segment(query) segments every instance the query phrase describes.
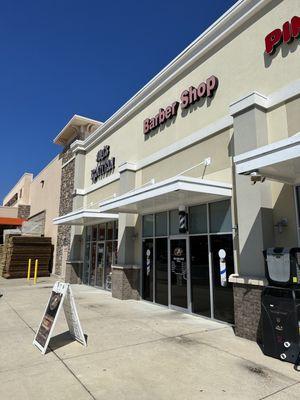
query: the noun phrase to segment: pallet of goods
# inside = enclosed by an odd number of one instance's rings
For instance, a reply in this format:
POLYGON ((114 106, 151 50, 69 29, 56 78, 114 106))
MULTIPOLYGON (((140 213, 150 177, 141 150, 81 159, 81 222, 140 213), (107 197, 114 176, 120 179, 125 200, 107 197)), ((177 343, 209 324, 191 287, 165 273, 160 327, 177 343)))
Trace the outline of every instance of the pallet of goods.
POLYGON ((28 260, 31 259, 31 277, 33 277, 35 260, 38 259, 38 277, 45 277, 50 275, 49 270, 49 265, 52 254, 52 249, 51 238, 44 237, 24 236, 11 236, 5 242, 3 252, 5 260, 2 269, 2 276, 5 278, 26 278, 27 276, 28 260))

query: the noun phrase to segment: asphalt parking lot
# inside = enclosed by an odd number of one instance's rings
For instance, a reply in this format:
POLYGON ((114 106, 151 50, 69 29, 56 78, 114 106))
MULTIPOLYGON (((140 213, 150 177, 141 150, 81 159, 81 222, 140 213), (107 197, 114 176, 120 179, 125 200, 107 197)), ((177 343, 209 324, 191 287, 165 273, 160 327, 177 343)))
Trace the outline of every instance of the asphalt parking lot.
POLYGON ((122 301, 112 298, 110 293, 80 285, 72 286, 82 326, 89 342, 86 348, 71 339, 68 334, 65 318, 61 315, 50 343, 51 350, 44 356, 32 345, 33 337, 42 317, 54 280, 53 278, 41 278, 36 287, 23 280, 0 280, 0 291, 4 293, 0 301, 0 352, 1 356, 0 371, 0 400, 71 399, 81 400, 90 399, 166 400, 221 399, 300 399, 300 374, 289 364, 264 356, 257 344, 234 336, 232 327, 198 317, 184 314, 140 301, 122 301))

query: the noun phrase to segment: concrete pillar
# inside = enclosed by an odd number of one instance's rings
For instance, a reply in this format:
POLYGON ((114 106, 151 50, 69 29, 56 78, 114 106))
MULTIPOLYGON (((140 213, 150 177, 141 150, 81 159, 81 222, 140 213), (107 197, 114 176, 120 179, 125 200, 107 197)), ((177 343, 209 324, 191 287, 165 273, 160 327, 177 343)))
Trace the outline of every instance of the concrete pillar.
MULTIPOLYGON (((123 300, 130 299, 139 299, 139 266, 135 265, 135 246, 137 214, 132 214, 120 213, 119 216, 118 243, 118 266, 113 266, 112 277, 112 296, 123 300)), ((126 193, 135 188, 135 166, 128 163, 126 163, 119 167, 120 179, 120 195, 126 193)))
MULTIPOLYGON (((129 265, 134 264, 134 247, 135 227, 137 218, 137 214, 132 214, 120 213, 119 216, 118 243, 118 264, 123 265, 129 265)), ((136 172, 127 164, 125 164, 119 168, 120 176, 120 195, 124 194, 135 188, 135 176, 136 172)))
MULTIPOLYGON (((234 194, 235 198, 238 227, 238 241, 239 245, 238 266, 238 271, 240 275, 249 276, 264 277, 264 260, 262 252, 265 248, 272 246, 274 242, 273 213, 272 206, 271 183, 267 181, 263 183, 258 182, 252 186, 249 176, 235 174, 236 185, 234 194)), ((234 154, 237 155, 260 147, 268 143, 268 130, 266 109, 255 103, 253 105, 244 109, 239 110, 233 114, 234 120, 234 154)))

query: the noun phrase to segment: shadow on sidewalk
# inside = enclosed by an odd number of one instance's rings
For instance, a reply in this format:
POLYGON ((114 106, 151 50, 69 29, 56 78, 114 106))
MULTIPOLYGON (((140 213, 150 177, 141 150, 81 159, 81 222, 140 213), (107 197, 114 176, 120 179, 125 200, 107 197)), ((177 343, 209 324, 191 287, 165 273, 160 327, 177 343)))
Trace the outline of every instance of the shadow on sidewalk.
MULTIPOLYGON (((71 343, 76 341, 73 336, 72 337, 69 331, 66 331, 62 333, 55 336, 51 338, 49 344, 46 354, 49 352, 54 351, 62 347, 66 346, 71 343)), ((84 335, 87 343, 88 336, 85 334, 84 335)))

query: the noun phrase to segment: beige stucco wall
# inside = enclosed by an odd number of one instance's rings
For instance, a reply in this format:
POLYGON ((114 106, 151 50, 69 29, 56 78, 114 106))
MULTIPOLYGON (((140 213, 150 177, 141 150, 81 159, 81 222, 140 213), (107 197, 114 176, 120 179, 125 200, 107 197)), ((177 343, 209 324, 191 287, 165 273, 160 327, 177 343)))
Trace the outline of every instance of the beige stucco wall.
POLYGON ((300 97, 297 97, 290 100, 285 103, 278 106, 268 112, 268 139, 269 143, 271 143, 284 139, 300 132, 300 118, 299 114, 300 106, 300 97))
MULTIPOLYGON (((118 166, 125 162, 140 165, 154 154, 161 158, 137 171, 135 175, 135 186, 138 187, 154 178, 156 182, 176 175, 209 157, 212 161, 203 174, 203 166, 190 171, 186 175, 231 183, 233 183, 234 196, 239 185, 239 197, 232 200, 242 210, 239 214, 234 210, 240 220, 232 222, 239 226, 239 237, 239 248, 241 255, 244 251, 250 261, 243 272, 250 275, 253 271, 258 276, 263 276, 262 252, 256 242, 261 241, 262 246, 280 245, 295 246, 297 238, 295 207, 292 187, 269 181, 252 186, 248 176, 239 176, 232 182, 233 171, 232 160, 234 153, 234 139, 242 140, 239 153, 286 138, 300 131, 299 111, 300 98, 294 98, 267 110, 257 109, 246 109, 245 118, 241 115, 230 120, 236 124, 221 130, 216 130, 215 134, 201 140, 187 142, 189 147, 180 148, 166 157, 162 152, 174 144, 181 143, 191 135, 201 131, 221 120, 230 119, 229 111, 230 104, 236 102, 250 93, 257 92, 264 96, 269 96, 298 80, 300 76, 299 40, 289 44, 282 44, 274 56, 265 55, 265 36, 276 28, 281 28, 283 23, 300 14, 300 4, 298 0, 274 0, 255 16, 182 73, 149 100, 134 111, 103 139, 99 136, 97 140, 86 152, 84 179, 84 188, 88 193, 94 185, 91 181, 91 170, 96 167, 96 156, 98 151, 106 145, 110 145, 110 157, 116 158, 116 169, 112 175, 99 181, 103 186, 85 196, 84 203, 87 208, 95 208, 101 200, 107 199, 119 191, 119 181, 107 184, 112 177, 118 177, 118 166), (165 108, 175 101, 180 101, 181 93, 192 85, 196 87, 212 75, 218 76, 219 86, 213 98, 203 103, 199 102, 183 112, 179 107, 177 116, 146 137, 143 133, 143 121, 156 115, 161 107, 165 108), (280 234, 274 226, 282 218, 288 218, 288 225, 280 234), (256 259, 252 261, 254 253, 262 265, 257 268, 256 259), (239 138, 237 134, 237 119, 239 119, 239 138)), ((140 263, 140 240, 134 242, 136 262, 140 263)), ((140 231, 140 217, 135 224, 136 232, 140 231)))
MULTIPOLYGON (((30 218, 41 212, 45 211, 45 236, 52 237, 52 244, 56 246, 57 234, 57 225, 53 225, 53 218, 58 217, 59 213, 60 186, 61 180, 61 170, 62 162, 58 155, 35 177, 31 184, 30 191, 30 203, 31 207, 30 214, 30 218), (44 184, 42 188, 42 181, 44 181, 44 184)), ((54 250, 54 257, 56 253, 54 250)))
POLYGON ((297 224, 296 211, 294 197, 295 195, 293 186, 276 182, 272 182, 272 198, 273 214, 273 218, 275 241, 276 246, 293 247, 297 247, 297 224), (282 228, 282 233, 275 225, 283 219, 287 219, 287 226, 282 228))
POLYGON ((3 205, 5 205, 17 192, 18 196, 17 202, 12 206, 16 207, 19 205, 28 205, 30 201, 30 186, 33 178, 33 174, 29 173, 24 173, 24 174, 17 183, 4 198, 3 201, 3 205))
POLYGON ((108 199, 113 197, 115 193, 117 196, 119 193, 119 181, 115 181, 103 187, 88 194, 85 198, 85 208, 88 208, 95 209, 99 207, 99 202, 101 201, 108 200, 108 199))
MULTIPOLYGON (((264 95, 268 95, 299 78, 300 62, 299 51, 294 51, 294 43, 289 45, 290 52, 283 55, 284 48, 272 59, 264 54, 264 39, 267 33, 278 27, 295 15, 300 12, 300 4, 297 0, 281 1, 275 0, 241 29, 212 51, 209 55, 199 60, 183 74, 164 89, 152 101, 141 108, 110 136, 98 143, 87 153, 85 179, 85 188, 91 187, 90 170, 95 167, 97 151, 105 145, 110 145, 111 155, 116 157, 116 166, 125 161, 132 162, 138 162, 202 128, 207 126, 228 115, 229 111, 229 104, 251 92, 256 91, 264 95), (145 139, 143 132, 143 120, 156 114, 160 107, 164 108, 180 98, 180 94, 191 85, 195 86, 213 74, 219 78, 219 86, 213 99, 200 106, 196 104, 183 113, 179 108, 177 117, 165 124, 156 134, 145 139)), ((290 105, 289 122, 288 126, 285 106, 270 112, 269 124, 270 128, 270 138, 273 140, 289 134, 295 129, 295 123, 290 121, 298 115, 295 105, 290 105)), ((191 157, 190 162, 181 160, 183 168, 191 166, 195 163, 195 159, 191 157)), ((148 168, 144 175, 149 177, 151 168, 157 173, 160 168, 159 164, 148 168)), ((210 156, 210 150, 205 148, 197 159, 210 156)), ((224 168, 228 167, 227 155, 224 154, 224 168)), ((212 138, 211 141, 217 143, 218 139, 212 138)), ((220 155, 215 160, 219 165, 220 155)), ((162 161, 162 165, 166 166, 166 161, 162 161)), ((199 148, 204 148, 203 142, 199 148)), ((214 168, 214 161, 210 169, 214 168)))

